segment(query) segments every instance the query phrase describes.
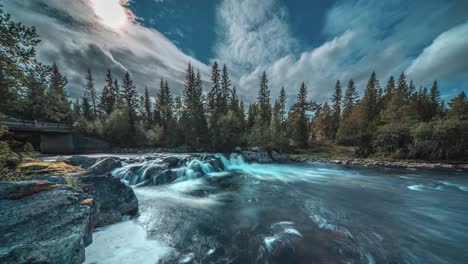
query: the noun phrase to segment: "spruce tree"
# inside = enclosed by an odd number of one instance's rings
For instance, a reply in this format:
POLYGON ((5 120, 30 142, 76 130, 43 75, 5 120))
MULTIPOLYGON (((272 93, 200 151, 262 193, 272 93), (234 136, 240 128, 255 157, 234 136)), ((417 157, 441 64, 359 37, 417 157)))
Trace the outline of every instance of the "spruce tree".
POLYGON ((367 120, 368 123, 371 123, 375 121, 379 114, 379 100, 378 83, 375 72, 373 72, 370 77, 366 88, 364 96, 361 103, 362 105, 362 111, 364 111, 364 116, 367 120))
POLYGON ((228 107, 229 97, 231 93, 231 83, 226 65, 224 64, 223 66, 221 78, 221 89, 217 97, 218 104, 218 111, 219 111, 224 114, 228 112, 228 107))
POLYGON ((88 97, 84 95, 82 98, 81 106, 82 116, 87 120, 91 120, 93 116, 93 111, 92 113, 91 105, 90 105, 88 97))
POLYGON ((99 101, 99 108, 103 114, 107 115, 111 114, 114 108, 116 102, 115 101, 115 94, 114 81, 110 71, 109 69, 106 74, 106 78, 105 83, 106 83, 102 91, 99 101))
POLYGON ((260 86, 257 99, 258 113, 260 115, 260 119, 262 123, 262 125, 269 125, 272 116, 271 112, 270 91, 268 85, 268 81, 267 77, 266 72, 263 72, 260 83, 260 86))
POLYGON ((430 114, 431 112, 431 117, 436 117, 439 112, 440 114, 440 103, 441 101, 440 94, 437 81, 434 81, 432 86, 430 90, 430 103, 431 109, 430 114))
POLYGON ((47 94, 48 104, 48 115, 47 119, 51 121, 62 122, 69 121, 70 113, 70 104, 65 87, 68 82, 67 78, 61 74, 55 62, 54 63, 51 70, 50 85, 49 90, 47 94))
POLYGON ((219 64, 215 61, 212 66, 211 73, 211 84, 212 82, 211 88, 208 94, 208 104, 210 112, 210 115, 213 117, 217 112, 218 101, 218 97, 220 93, 221 88, 220 83, 220 71, 218 65, 219 64))
POLYGON ((136 117, 138 105, 138 93, 137 93, 135 85, 132 80, 128 71, 127 71, 124 76, 121 89, 121 96, 122 98, 127 111, 128 111, 128 123, 133 134, 136 132, 136 117))
POLYGON ((291 126, 291 138, 293 145, 300 147, 304 147, 308 145, 309 127, 309 122, 307 112, 311 109, 311 105, 307 98, 307 87, 303 81, 302 83, 296 101, 292 108, 291 112, 289 114, 289 119, 291 126))
POLYGON ((143 99, 143 107, 144 113, 145 125, 146 129, 148 129, 152 126, 153 120, 152 112, 151 99, 149 93, 148 87, 145 87, 143 99))
POLYGON ((395 91, 395 80, 393 76, 390 76, 387 82, 385 89, 384 95, 382 99, 384 108, 385 107, 387 107, 390 102, 395 91))
POLYGON ((348 117, 351 112, 353 108, 356 104, 359 97, 359 96, 356 89, 354 81, 351 79, 348 83, 347 89, 346 89, 344 98, 343 99, 343 119, 348 117))
POLYGON ((237 90, 235 86, 233 86, 230 98, 229 105, 229 110, 233 112, 234 113, 238 113, 239 111, 239 100, 237 94, 237 90))
POLYGON ((334 139, 339 128, 339 126, 341 115, 342 94, 342 92, 341 85, 339 80, 337 80, 334 93, 332 97, 333 107, 332 113, 331 132, 331 138, 334 139))
POLYGON ((91 106, 92 114, 92 119, 96 119, 98 115, 97 102, 97 96, 95 87, 94 83, 94 79, 90 68, 88 68, 85 78, 85 83, 84 87, 85 91, 85 95, 88 99, 89 102, 91 106))

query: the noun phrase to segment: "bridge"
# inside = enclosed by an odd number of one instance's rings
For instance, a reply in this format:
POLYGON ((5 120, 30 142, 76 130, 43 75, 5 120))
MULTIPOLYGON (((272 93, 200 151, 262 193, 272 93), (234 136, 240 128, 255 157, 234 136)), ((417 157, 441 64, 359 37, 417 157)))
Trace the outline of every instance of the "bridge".
POLYGON ((37 138, 33 141, 39 142, 40 153, 49 154, 66 154, 92 152, 104 152, 110 150, 110 145, 103 141, 96 139, 83 136, 73 132, 73 127, 68 124, 47 122, 27 120, 8 118, 4 118, 0 123, 6 126, 13 135, 26 136, 37 138))

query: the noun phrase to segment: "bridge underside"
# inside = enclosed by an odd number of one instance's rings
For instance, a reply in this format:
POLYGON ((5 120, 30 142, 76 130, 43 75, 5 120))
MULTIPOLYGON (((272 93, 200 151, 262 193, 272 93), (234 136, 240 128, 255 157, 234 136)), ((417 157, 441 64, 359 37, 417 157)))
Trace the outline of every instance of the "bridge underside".
POLYGON ((40 147, 41 153, 48 154, 71 154, 75 152, 75 148, 73 140, 73 136, 70 132, 69 134, 63 133, 48 133, 46 134, 41 134, 40 137, 41 138, 40 147))

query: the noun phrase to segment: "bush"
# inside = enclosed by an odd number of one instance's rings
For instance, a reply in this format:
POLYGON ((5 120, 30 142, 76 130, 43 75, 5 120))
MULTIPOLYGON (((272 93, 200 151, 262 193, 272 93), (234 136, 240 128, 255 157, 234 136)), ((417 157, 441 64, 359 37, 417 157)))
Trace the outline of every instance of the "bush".
POLYGON ((25 142, 23 149, 25 153, 33 153, 35 150, 31 143, 27 142, 26 144, 25 142))
POLYGON ((410 129, 408 125, 402 124, 394 124, 390 125, 386 125, 378 127, 377 131, 373 134, 372 146, 374 149, 376 155, 385 156, 392 156, 396 158, 402 158, 406 157, 407 149, 408 144, 411 142, 411 138, 410 129))

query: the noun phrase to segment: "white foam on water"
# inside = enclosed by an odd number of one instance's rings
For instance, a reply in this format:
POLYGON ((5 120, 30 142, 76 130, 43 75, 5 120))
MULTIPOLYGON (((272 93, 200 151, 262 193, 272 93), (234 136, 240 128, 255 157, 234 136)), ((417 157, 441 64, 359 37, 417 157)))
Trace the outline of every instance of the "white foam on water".
POLYGON ((109 226, 98 231, 93 234, 93 243, 85 249, 85 263, 104 264, 125 264, 129 263, 148 264, 158 263, 158 261, 167 256, 172 250, 171 248, 161 245, 158 241, 146 239, 146 232, 143 227, 134 221, 128 221, 109 226))
POLYGON ((439 181, 443 184, 450 187, 455 187, 462 191, 468 192, 468 187, 464 186, 463 185, 450 182, 446 181, 439 181))

